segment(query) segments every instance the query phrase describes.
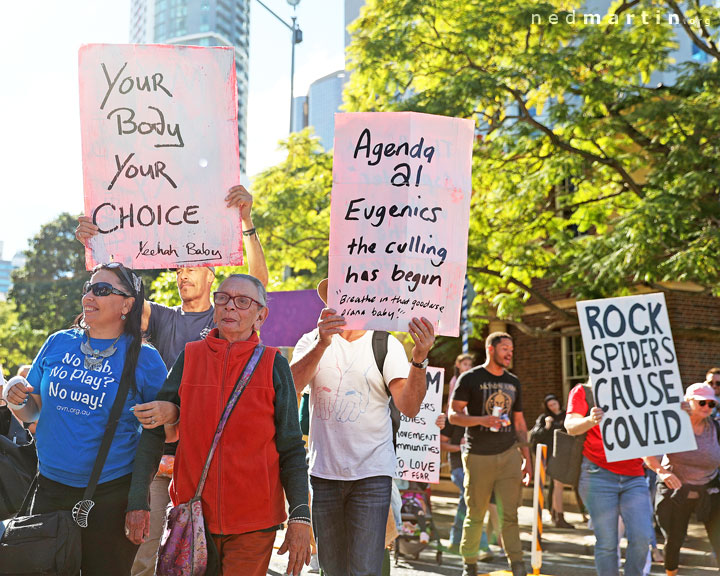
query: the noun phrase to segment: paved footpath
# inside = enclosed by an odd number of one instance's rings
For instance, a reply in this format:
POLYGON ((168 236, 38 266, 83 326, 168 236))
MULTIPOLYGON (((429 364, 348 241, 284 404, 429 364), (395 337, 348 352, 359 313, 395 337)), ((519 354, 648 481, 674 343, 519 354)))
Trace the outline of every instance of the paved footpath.
MULTIPOLYGON (((549 525, 545 526, 542 574, 556 576, 595 576, 593 549, 594 539, 592 531, 582 527, 582 515, 568 512, 565 519, 579 527, 574 530, 557 530, 549 525)), ((690 527, 685 545, 682 550, 679 574, 683 576, 707 576, 719 574, 703 527, 695 522, 690 527)), ((428 548, 419 554, 419 559, 401 558, 397 566, 393 564, 391 571, 392 576, 433 575, 460 576, 463 567, 460 556, 444 551, 441 565, 436 564, 436 548, 428 548)), ((432 500, 434 519, 444 545, 449 545, 447 539, 454 514, 456 498, 433 495, 432 500)), ((526 552, 526 564, 531 574, 530 556, 532 508, 521 507, 519 514, 523 547, 526 552)), ((478 563, 478 573, 508 576, 506 560, 497 558, 491 562, 478 563)), ((267 575, 284 576, 288 556, 278 556, 275 550, 267 575)), ((662 564, 653 564, 651 575, 665 575, 662 564)), ((276 541, 276 549, 284 539, 284 532, 279 532, 276 541)), ((545 511, 545 520, 549 523, 549 513, 545 511)), ((302 572, 303 576, 309 573, 307 567, 302 572)))

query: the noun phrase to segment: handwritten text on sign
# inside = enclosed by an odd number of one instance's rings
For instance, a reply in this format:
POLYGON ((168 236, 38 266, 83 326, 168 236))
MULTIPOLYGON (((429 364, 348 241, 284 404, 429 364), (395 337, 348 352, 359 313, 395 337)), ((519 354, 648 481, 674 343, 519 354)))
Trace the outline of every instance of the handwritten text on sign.
POLYGON ((659 293, 581 302, 577 303, 584 347, 596 405, 606 413, 600 425, 607 461, 612 462, 645 456, 697 449, 689 416, 679 407, 684 395, 664 295, 659 293))
POLYGON ((330 237, 328 305, 346 318, 348 329, 406 330, 411 317, 426 316, 434 325, 437 334, 458 336, 460 308, 466 268, 471 180, 473 122, 469 120, 404 112, 336 114, 330 237))
POLYGON ((101 229, 86 251, 87 267, 114 260, 134 268, 156 268, 206 265, 242 265, 240 212, 226 208, 224 198, 228 189, 239 181, 236 88, 233 48, 204 48, 184 46, 132 45, 86 45, 79 51, 80 97, 85 204, 85 213, 101 229))
POLYGON ((440 430, 435 424, 437 417, 442 413, 442 394, 444 383, 444 369, 428 367, 426 371, 427 392, 419 412, 413 419, 401 414, 401 423, 397 435, 397 446, 396 450, 397 464, 396 476, 401 479, 434 483, 439 483, 440 455, 440 430))

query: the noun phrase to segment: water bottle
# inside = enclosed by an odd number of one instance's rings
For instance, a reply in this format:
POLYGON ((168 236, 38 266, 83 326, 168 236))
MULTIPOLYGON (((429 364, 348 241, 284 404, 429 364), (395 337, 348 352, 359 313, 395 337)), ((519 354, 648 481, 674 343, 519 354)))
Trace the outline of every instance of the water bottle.
MULTIPOLYGON (((492 415, 498 417, 500 417, 502 413, 502 407, 497 405, 493 407, 492 415)), ((498 432, 500 428, 494 427, 490 427, 490 431, 494 432, 498 432)))

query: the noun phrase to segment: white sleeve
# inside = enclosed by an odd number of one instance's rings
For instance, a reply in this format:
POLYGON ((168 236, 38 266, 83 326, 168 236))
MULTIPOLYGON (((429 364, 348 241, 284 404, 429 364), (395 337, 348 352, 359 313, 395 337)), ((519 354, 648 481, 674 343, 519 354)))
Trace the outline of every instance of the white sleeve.
POLYGON ((315 329, 314 330, 303 335, 297 343, 294 348, 293 353, 293 360, 296 360, 302 357, 307 353, 309 349, 318 337, 317 331, 319 330, 315 329))
POLYGON ((409 371, 409 362, 404 348, 397 338, 390 334, 388 338, 388 347, 387 354, 383 368, 383 376, 385 383, 389 383, 398 378, 407 378, 409 371))

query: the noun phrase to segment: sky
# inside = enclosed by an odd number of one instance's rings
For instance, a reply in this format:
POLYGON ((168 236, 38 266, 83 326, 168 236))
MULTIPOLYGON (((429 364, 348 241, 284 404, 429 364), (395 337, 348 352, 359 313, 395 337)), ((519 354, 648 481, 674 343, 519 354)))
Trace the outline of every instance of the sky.
MULTIPOLYGON (((0 194, 0 240, 5 243, 0 259, 10 259, 16 252, 27 248, 27 241, 61 212, 80 213, 83 207, 82 167, 78 94, 77 50, 84 43, 129 43, 130 0, 35 0, 31 2, 9 2, 3 5, 4 30, 0 43, 3 78, 0 93, 2 170, 2 186, 0 194)), ((248 119, 247 172, 250 177, 283 160, 276 144, 289 133, 291 33, 257 2, 251 0, 250 57, 248 119)), ((344 67, 344 17, 342 0, 302 0, 295 12, 304 37, 295 54, 295 95, 305 95, 311 82, 344 67)), ((285 0, 263 0, 267 5, 288 22, 294 11, 285 0)))

